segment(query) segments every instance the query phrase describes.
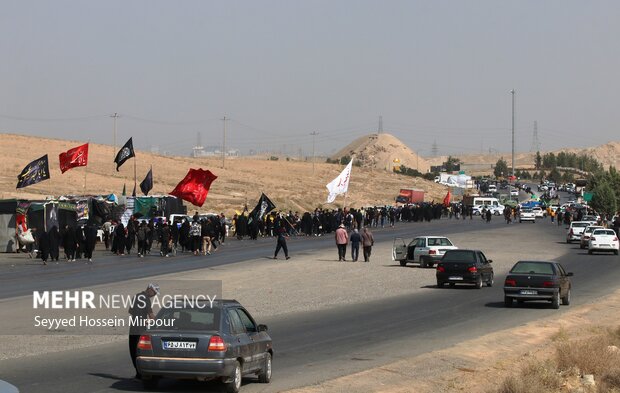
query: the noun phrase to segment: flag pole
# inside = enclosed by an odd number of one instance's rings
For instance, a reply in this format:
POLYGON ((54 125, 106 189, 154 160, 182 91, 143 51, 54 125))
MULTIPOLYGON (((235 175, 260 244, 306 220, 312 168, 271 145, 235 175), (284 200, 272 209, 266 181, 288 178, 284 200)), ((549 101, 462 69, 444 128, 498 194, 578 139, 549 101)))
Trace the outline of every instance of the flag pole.
POLYGON ((137 162, 136 164, 137 159, 134 152, 134 190, 136 190, 137 186, 137 162))
MULTIPOLYGON (((84 181, 83 192, 85 195, 86 191, 87 178, 88 166, 88 161, 85 166, 84 181)), ((90 146, 90 140, 88 140, 87 144, 89 148, 90 146)))

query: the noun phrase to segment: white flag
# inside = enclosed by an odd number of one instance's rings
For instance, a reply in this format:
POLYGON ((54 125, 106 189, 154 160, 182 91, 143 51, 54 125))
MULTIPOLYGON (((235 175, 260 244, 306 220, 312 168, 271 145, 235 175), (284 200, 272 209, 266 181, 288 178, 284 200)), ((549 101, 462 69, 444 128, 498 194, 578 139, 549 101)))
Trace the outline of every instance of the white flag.
POLYGON ((343 194, 347 192, 349 184, 352 166, 352 158, 351 160, 344 170, 340 174, 340 175, 328 184, 326 186, 329 192, 327 199, 327 203, 332 203, 335 199, 337 195, 343 194))

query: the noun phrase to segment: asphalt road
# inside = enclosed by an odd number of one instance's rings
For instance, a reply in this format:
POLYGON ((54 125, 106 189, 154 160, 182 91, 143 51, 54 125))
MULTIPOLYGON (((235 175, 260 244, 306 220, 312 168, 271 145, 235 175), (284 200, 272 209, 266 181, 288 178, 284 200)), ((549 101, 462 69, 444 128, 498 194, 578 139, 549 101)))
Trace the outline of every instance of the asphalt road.
MULTIPOLYGON (((457 342, 562 312, 550 309, 544 304, 509 309, 503 308, 502 276, 496 276, 496 287, 479 290, 468 288, 445 288, 422 294, 408 295, 357 305, 342 306, 325 311, 308 312, 260 321, 269 325, 276 351, 273 382, 269 385, 262 385, 247 379, 243 392, 271 392, 309 384, 449 346, 457 342)), ((115 343, 88 348, 0 362, 0 378, 14 384, 23 392, 69 392, 142 391, 141 384, 133 379, 126 343, 115 343)), ((2 269, 1 297, 9 297, 29 293, 34 288, 43 290, 50 279, 69 286, 81 286, 242 261, 259 255, 270 256, 273 246, 272 241, 260 241, 256 243, 228 244, 225 251, 207 259, 190 257, 137 259, 108 257, 98 259, 93 267, 82 265, 51 265, 52 269, 31 265, 2 269)), ((588 255, 576 245, 566 246, 566 255, 558 259, 573 273, 573 305, 589 303, 617 288, 620 281, 620 259, 613 255, 588 255)), ((377 241, 391 241, 394 236, 404 235, 408 237, 432 232, 449 234, 466 230, 475 230, 484 236, 503 224, 499 219, 486 226, 478 221, 468 225, 453 225, 448 220, 419 224, 410 224, 376 233, 377 241)), ((218 391, 219 385, 189 381, 163 381, 161 391, 177 392, 218 391)), ((564 230, 543 222, 539 224, 513 225, 514 235, 509 241, 518 241, 520 231, 540 231, 542 237, 552 231, 552 239, 564 243, 564 230)), ((292 254, 334 246, 330 238, 297 239, 291 243, 292 254)), ((534 251, 514 258, 535 258, 534 251)), ((532 249, 531 245, 524 245, 524 249, 532 249)))

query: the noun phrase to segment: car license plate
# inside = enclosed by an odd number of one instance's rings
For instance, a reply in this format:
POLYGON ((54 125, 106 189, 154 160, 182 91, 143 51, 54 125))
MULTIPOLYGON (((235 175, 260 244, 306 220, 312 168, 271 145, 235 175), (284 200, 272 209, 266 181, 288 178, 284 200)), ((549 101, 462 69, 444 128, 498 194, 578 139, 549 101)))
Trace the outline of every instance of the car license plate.
POLYGON ((522 290, 521 289, 520 294, 525 295, 537 295, 538 293, 538 291, 536 290, 522 290))
POLYGON ((611 247, 611 245, 607 244, 600 244, 600 247, 604 247, 607 248, 611 247))
POLYGON ((463 277, 459 276, 451 276, 450 275, 449 280, 455 281, 459 281, 463 280, 463 277))
POLYGON ((195 350, 196 348, 196 342, 182 341, 164 341, 163 344, 163 349, 184 349, 195 350))

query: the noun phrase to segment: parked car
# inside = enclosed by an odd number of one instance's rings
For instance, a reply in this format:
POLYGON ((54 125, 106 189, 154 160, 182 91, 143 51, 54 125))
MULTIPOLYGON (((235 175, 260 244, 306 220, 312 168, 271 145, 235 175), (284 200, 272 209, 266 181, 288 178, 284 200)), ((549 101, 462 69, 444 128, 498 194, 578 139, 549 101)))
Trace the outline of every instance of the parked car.
POLYGON ((485 284, 490 287, 494 284, 494 273, 491 264, 492 260, 486 258, 482 251, 478 250, 459 250, 448 250, 437 265, 436 272, 437 287, 443 287, 445 283, 449 283, 451 287, 457 284, 474 284, 479 290, 485 284))
POLYGON ((202 380, 221 379, 227 391, 235 393, 240 391, 242 376, 256 375, 260 383, 269 383, 271 379, 273 350, 272 341, 267 332, 267 326, 257 324, 247 310, 234 300, 221 300, 213 303, 213 308, 208 302, 195 304, 182 308, 162 308, 157 315, 157 319, 174 321, 173 328, 149 328, 140 337, 137 354, 137 368, 142 377, 144 388, 155 389, 160 378, 164 377, 202 380))
POLYGON ((574 241, 581 241, 581 235, 585 229, 593 223, 586 221, 572 221, 569 227, 567 232, 566 243, 571 243, 574 241))
POLYGON ((519 261, 512 268, 505 279, 504 288, 504 303, 506 307, 511 307, 515 299, 519 304, 528 301, 550 301, 553 308, 558 309, 560 304, 569 305, 571 298, 571 291, 572 285, 569 277, 573 276, 573 273, 567 273, 560 263, 552 261, 519 261))
POLYGON ((398 237, 394 240, 392 256, 394 261, 399 261, 401 266, 406 266, 407 263, 419 263, 421 268, 431 267, 441 259, 446 251, 458 248, 446 237, 438 236, 421 236, 414 239, 406 245, 404 239, 398 237))
POLYGON ((589 246, 588 245, 590 237, 592 233, 595 229, 601 229, 604 227, 600 226, 591 225, 587 227, 586 227, 582 233, 580 239, 580 249, 584 249, 589 246))
POLYGON ((514 188, 510 190, 510 196, 517 196, 518 198, 519 194, 519 190, 515 188, 514 188))
POLYGON ((620 254, 619 253, 620 247, 620 243, 617 235, 614 230, 610 229, 595 229, 589 239, 588 248, 588 254, 593 254, 594 251, 601 251, 612 252, 616 255, 620 254))
POLYGON ((524 221, 530 221, 534 223, 536 218, 535 213, 531 210, 533 209, 525 208, 521 208, 519 211, 519 222, 521 223, 524 221))

